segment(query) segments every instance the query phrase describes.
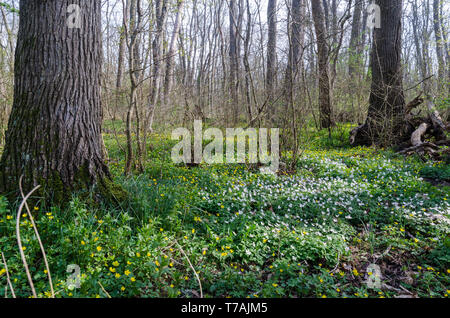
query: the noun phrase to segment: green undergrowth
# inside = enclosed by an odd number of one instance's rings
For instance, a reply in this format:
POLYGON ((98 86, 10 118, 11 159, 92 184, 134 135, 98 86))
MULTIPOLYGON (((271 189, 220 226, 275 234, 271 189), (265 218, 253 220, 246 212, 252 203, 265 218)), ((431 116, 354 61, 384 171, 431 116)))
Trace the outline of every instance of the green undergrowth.
MULTIPOLYGON (((170 150, 176 142, 161 134, 151 135, 144 173, 123 177, 124 157, 116 139, 124 143, 124 134, 105 134, 105 142, 109 151, 109 165, 114 181, 125 189, 131 198, 121 206, 99 205, 93 208, 78 196, 74 196, 67 208, 37 206, 31 208, 46 249, 57 297, 199 297, 200 287, 192 268, 198 273, 204 297, 426 297, 448 297, 450 282, 449 187, 441 183, 448 179, 449 166, 443 162, 422 163, 418 159, 399 156, 388 150, 348 146, 344 127, 329 138, 327 132, 313 133, 299 160, 294 174, 264 175, 244 165, 201 165, 197 167, 187 167, 170 163, 170 150), (79 265, 81 275, 81 288, 71 288, 67 268, 70 264, 79 265), (372 263, 381 270, 381 283, 372 288, 366 282, 376 276, 372 263), (434 179, 433 183, 427 182, 424 178, 434 179)), ((27 297, 31 294, 18 250, 15 233, 16 210, 4 198, 0 198, 0 245, 7 261, 12 283, 18 296, 27 297)), ((50 290, 41 254, 28 218, 25 214, 20 223, 22 240, 37 292, 43 297, 50 297, 50 290)), ((6 286, 5 267, 0 267, 0 285, 6 286)))

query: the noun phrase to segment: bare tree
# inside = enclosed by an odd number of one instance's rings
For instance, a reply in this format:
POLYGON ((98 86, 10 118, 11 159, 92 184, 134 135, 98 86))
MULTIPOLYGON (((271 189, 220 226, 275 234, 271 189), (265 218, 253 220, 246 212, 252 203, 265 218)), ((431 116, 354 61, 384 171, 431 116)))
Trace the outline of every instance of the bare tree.
POLYGON ((277 56, 276 52, 277 48, 277 0, 269 0, 268 3, 267 15, 268 23, 268 33, 267 56, 267 65, 266 82, 266 86, 268 98, 269 107, 268 112, 268 116, 269 121, 274 119, 275 107, 272 103, 274 102, 274 98, 276 81, 276 70, 277 56))
POLYGON ((327 42, 327 38, 324 9, 320 1, 311 0, 311 6, 317 40, 318 56, 319 78, 319 98, 320 120, 320 126, 323 128, 330 128, 332 125, 332 115, 331 92, 329 69, 329 50, 327 42))

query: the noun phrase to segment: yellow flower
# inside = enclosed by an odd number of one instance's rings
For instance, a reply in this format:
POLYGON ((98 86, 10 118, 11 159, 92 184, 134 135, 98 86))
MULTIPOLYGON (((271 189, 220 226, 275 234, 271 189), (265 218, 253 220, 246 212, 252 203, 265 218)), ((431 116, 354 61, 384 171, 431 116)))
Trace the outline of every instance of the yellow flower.
POLYGON ((273 287, 277 287, 279 285, 275 283, 272 284, 273 287))
POLYGON ((8 220, 12 219, 12 216, 11 215, 7 215, 6 219, 7 217, 7 221, 8 220))
POLYGON ((121 291, 125 291, 125 287, 123 285, 121 288, 121 291))
POLYGON ((132 277, 129 279, 133 282, 135 282, 136 279, 133 277, 132 277))
POLYGON ((97 246, 96 250, 97 248, 97 252, 98 250, 99 252, 103 249, 102 248, 101 246, 97 246))
POLYGON ((170 265, 168 266, 173 267, 173 263, 172 262, 168 264, 170 265))
POLYGON ((22 249, 23 250, 25 251, 27 247, 25 246, 23 246, 22 249))
POLYGON ((109 270, 114 273, 116 270, 115 268, 111 267, 110 266, 109 270))
POLYGON ((124 274, 127 276, 131 273, 129 270, 125 270, 124 274))
POLYGON ((352 271, 355 276, 358 276, 359 274, 357 270, 358 269, 353 269, 353 271, 352 271))
POLYGON ((82 240, 81 243, 83 245, 87 244, 82 240))
POLYGON ((111 264, 116 267, 120 265, 119 264, 118 261, 115 261, 111 264))
POLYGON ((115 276, 116 278, 120 278, 122 276, 118 273, 116 273, 115 276))
POLYGON ((34 209, 36 211, 40 210, 38 209, 40 208, 35 206, 34 209))
POLYGON ((155 262, 156 266, 160 266, 160 263, 156 260, 155 262))
POLYGON ((140 253, 136 253, 136 255, 138 258, 142 255, 140 253))
POLYGON ((192 229, 192 233, 194 234, 195 233, 195 229, 192 229))
POLYGON ((102 220, 98 220, 98 223, 101 224, 105 221, 102 220))

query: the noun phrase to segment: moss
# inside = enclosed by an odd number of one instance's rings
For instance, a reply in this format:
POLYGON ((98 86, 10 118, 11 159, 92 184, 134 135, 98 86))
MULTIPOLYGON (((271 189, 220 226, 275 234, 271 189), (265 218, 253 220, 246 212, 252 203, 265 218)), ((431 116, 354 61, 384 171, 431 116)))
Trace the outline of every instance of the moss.
POLYGON ((107 201, 119 204, 119 205, 126 202, 127 201, 129 197, 129 193, 121 186, 120 185, 115 183, 110 179, 107 177, 105 177, 98 181, 98 189, 101 196, 102 197, 106 199, 107 201))
MULTIPOLYGON (((28 201, 29 205, 37 204, 40 201, 50 205, 64 206, 69 203, 72 198, 72 194, 76 194, 89 205, 97 208, 101 202, 108 204, 119 205, 119 206, 128 201, 129 193, 123 189, 121 185, 115 183, 108 175, 98 174, 94 176, 91 175, 86 165, 81 167, 75 175, 73 181, 70 185, 65 184, 62 177, 57 171, 53 171, 49 177, 45 178, 39 178, 38 182, 41 186, 28 201)), ((4 195, 11 203, 20 200, 20 194, 17 188, 10 189, 11 183, 3 181, 3 173, 0 169, 0 193, 4 195)), ((28 180, 24 180, 23 185, 25 190, 33 186, 26 185, 28 180)))

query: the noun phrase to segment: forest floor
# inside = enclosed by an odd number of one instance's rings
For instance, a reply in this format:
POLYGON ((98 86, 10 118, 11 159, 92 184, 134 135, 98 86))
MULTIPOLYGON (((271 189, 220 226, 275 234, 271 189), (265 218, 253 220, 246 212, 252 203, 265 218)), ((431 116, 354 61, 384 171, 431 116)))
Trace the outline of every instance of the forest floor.
MULTIPOLYGON (((171 149, 175 143, 165 135, 152 134, 144 173, 129 178, 123 177, 124 157, 113 133, 104 135, 110 158, 109 165, 116 181, 129 191, 131 198, 121 209, 105 206, 94 208, 88 206, 76 195, 67 208, 34 206, 36 224, 46 249, 57 297, 352 297, 448 297, 450 290, 450 167, 448 163, 422 162, 413 157, 405 158, 389 150, 348 147, 347 136, 336 133, 330 141, 323 133, 314 135, 301 155, 295 174, 275 176, 265 175, 245 165, 202 165, 190 168, 173 164, 170 158, 171 149), (71 288, 66 269, 69 264, 79 265, 81 275, 81 288, 71 288)), ((7 261, 12 283, 17 295, 26 297, 31 294, 18 250, 15 234, 15 211, 4 198, 0 198, 0 245, 7 261)), ((49 284, 40 251, 28 218, 24 216, 21 229, 23 243, 37 292, 42 297, 50 296, 49 284)), ((0 265, 0 286, 7 285, 5 269, 0 265)), ((123 142, 125 136, 116 135, 123 142)))

